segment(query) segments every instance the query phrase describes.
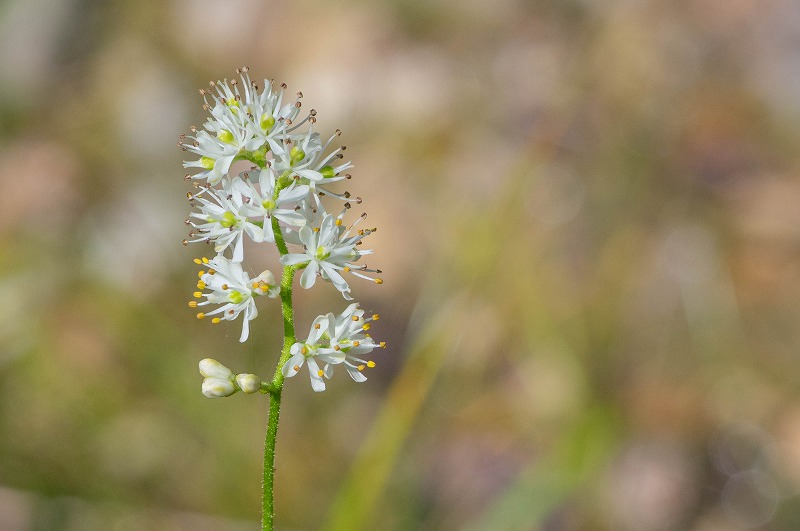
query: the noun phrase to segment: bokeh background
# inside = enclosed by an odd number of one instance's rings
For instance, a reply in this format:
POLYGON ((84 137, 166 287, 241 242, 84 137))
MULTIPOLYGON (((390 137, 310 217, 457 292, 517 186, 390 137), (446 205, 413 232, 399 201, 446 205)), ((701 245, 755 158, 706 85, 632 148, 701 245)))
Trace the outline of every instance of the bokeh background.
MULTIPOLYGON (((317 108, 321 133, 340 128, 356 168, 350 186, 379 230, 370 239, 386 284, 353 283, 363 307, 383 314, 373 334, 388 341, 366 383, 357 385, 340 374, 323 394, 314 394, 304 377, 287 381, 278 446, 276 517, 280 529, 653 530, 800 530, 800 3, 793 0, 418 0, 176 1, 6 0, 0 6, 0 524, 2 530, 257 530, 266 397, 240 396, 213 401, 201 397, 197 361, 211 355, 238 371, 271 375, 281 345, 278 306, 263 305, 249 343, 238 344, 239 324, 211 328, 185 307, 197 277, 191 260, 206 248, 181 246, 188 208, 177 136, 204 120, 198 89, 246 64, 254 78, 274 78, 304 92, 304 107, 317 108)), ((342 310, 345 304, 330 285, 296 296, 301 333, 317 313, 342 310)), ((276 262, 274 255, 254 249, 247 264, 255 273, 276 262)))

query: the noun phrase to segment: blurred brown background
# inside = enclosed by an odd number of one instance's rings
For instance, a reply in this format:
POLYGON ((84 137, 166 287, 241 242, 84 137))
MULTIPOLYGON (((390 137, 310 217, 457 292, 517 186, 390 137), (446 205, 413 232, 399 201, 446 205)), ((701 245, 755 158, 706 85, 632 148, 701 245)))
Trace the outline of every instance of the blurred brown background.
MULTIPOLYGON (((800 3, 792 0, 559 0, 234 1, 6 0, 0 12, 0 530, 257 530, 266 400, 262 395, 211 401, 201 397, 197 361, 212 355, 238 372, 272 373, 280 346, 278 305, 263 304, 250 341, 238 344, 239 324, 210 328, 185 307, 196 280, 192 259, 206 248, 181 246, 187 208, 177 135, 204 120, 198 88, 247 64, 253 78, 273 78, 305 93, 304 106, 318 109, 320 133, 340 128, 356 167, 350 187, 379 230, 370 240, 387 283, 352 282, 362 306, 383 314, 373 334, 389 343, 367 383, 357 385, 340 374, 323 394, 314 394, 305 378, 288 380, 278 444, 277 519, 280 529, 657 530, 800 530, 800 3)), ((315 315, 346 306, 330 285, 296 294, 300 334, 315 315)), ((274 255, 253 250, 247 264, 256 273, 275 261, 274 255)))

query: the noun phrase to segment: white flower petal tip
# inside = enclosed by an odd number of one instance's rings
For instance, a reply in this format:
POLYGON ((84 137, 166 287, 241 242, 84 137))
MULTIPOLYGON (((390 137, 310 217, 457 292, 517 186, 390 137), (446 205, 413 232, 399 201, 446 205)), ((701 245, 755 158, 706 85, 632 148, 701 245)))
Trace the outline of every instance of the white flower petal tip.
POLYGON ((209 358, 205 358, 199 362, 199 370, 202 376, 209 378, 214 378, 227 380, 233 377, 233 372, 216 360, 209 358))
POLYGON ((230 380, 211 377, 204 378, 202 385, 202 393, 208 398, 218 398, 230 396, 236 392, 237 390, 232 381, 230 380))
POLYGON ((236 377, 236 382, 239 387, 244 393, 248 394, 252 394, 257 392, 261 390, 261 380, 256 375, 252 374, 238 374, 236 377))

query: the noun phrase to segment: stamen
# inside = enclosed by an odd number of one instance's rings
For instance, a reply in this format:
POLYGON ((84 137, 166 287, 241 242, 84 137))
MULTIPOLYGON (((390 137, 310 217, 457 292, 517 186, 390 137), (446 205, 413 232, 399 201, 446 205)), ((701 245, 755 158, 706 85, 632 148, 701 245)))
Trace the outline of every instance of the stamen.
POLYGON ((188 306, 191 308, 196 308, 198 304, 197 301, 192 300, 188 302, 188 306))
POLYGON ((386 342, 383 341, 379 343, 380 348, 386 348, 386 342))
POLYGON ((197 291, 198 292, 194 292, 193 295, 194 298, 202 298, 202 296, 203 296, 201 292, 197 291))
POLYGON ((201 320, 205 318, 205 314, 202 312, 200 312, 196 314, 197 319, 201 320))
POLYGON ((218 317, 216 317, 212 319, 212 323, 215 324, 221 323, 219 322, 222 320, 218 317))
POLYGON ((318 370, 318 376, 321 377, 324 375, 324 374, 323 370, 318 370))
POLYGON ((374 368, 376 365, 374 361, 371 360, 367 362, 367 366, 370 368, 374 368))
POLYGON ((375 320, 379 320, 380 318, 379 314, 373 314, 372 319, 375 320))

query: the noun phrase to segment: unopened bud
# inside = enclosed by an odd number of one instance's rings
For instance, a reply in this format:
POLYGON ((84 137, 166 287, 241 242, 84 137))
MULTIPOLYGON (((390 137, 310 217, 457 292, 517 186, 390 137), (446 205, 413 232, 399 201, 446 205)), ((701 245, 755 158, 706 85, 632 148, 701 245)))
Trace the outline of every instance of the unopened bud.
POLYGON ((261 380, 256 375, 252 374, 240 374, 236 376, 236 382, 242 391, 247 394, 251 394, 257 392, 261 389, 261 380))
POLYGON ((201 375, 207 378, 215 378, 225 380, 232 380, 234 375, 231 370, 226 367, 216 360, 209 358, 205 358, 199 362, 199 368, 201 375))
POLYGON ((209 398, 217 398, 230 396, 236 392, 236 388, 230 380, 211 377, 204 378, 202 385, 202 393, 209 398))

